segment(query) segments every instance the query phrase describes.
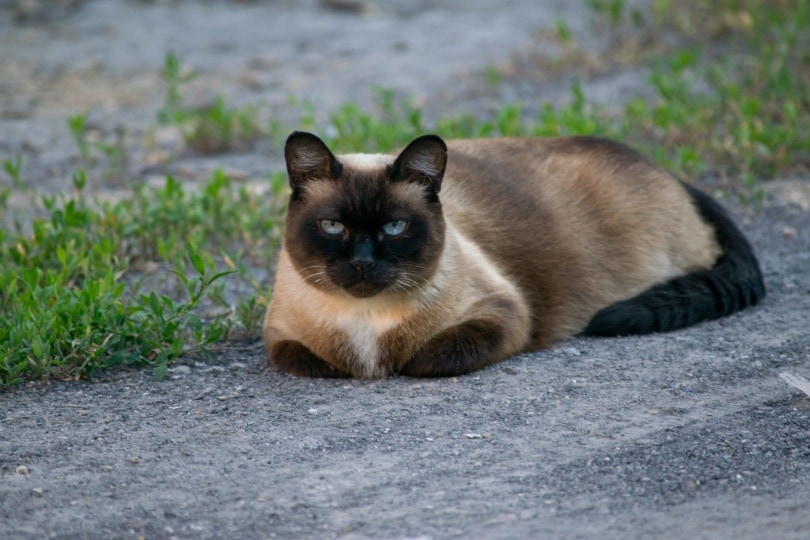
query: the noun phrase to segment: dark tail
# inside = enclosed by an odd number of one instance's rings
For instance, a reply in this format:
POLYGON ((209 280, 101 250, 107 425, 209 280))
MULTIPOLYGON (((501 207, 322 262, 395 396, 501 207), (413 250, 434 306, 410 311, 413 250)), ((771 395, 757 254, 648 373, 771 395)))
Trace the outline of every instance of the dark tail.
POLYGON ((632 298, 609 306, 598 312, 583 333, 604 336, 639 334, 668 331, 686 327, 702 321, 719 318, 758 303, 765 295, 765 288, 758 262, 749 243, 723 208, 712 198, 688 184, 683 184, 704 220, 714 227, 717 240, 723 252, 712 268, 690 273, 653 287, 632 298))

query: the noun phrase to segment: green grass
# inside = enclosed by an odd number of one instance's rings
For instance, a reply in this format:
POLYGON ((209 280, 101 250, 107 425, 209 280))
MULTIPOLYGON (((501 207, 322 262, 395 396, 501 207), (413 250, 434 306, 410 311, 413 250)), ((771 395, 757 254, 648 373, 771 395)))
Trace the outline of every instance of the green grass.
POLYGON ((167 92, 164 104, 158 114, 158 121, 164 125, 175 125, 179 127, 187 145, 191 150, 208 154, 221 153, 238 149, 248 149, 250 145, 266 133, 259 125, 257 120, 258 106, 230 107, 222 96, 217 96, 213 104, 203 107, 191 108, 185 105, 183 97, 183 87, 194 79, 193 72, 184 71, 176 55, 168 53, 161 74, 167 86, 167 92))
MULTIPOLYGON (((131 196, 117 203, 90 200, 84 193, 87 179, 83 169, 74 173, 74 194, 67 196, 42 196, 40 200, 46 217, 26 221, 0 233, 0 380, 6 386, 24 378, 50 376, 61 378, 83 377, 113 366, 152 366, 158 379, 164 376, 168 365, 182 354, 200 353, 236 329, 255 335, 258 307, 266 303, 265 292, 259 283, 251 283, 254 293, 236 303, 233 313, 202 321, 198 307, 216 297, 218 283, 227 276, 249 280, 244 265, 251 256, 268 261, 279 239, 283 177, 275 174, 268 182, 268 196, 256 196, 244 186, 237 187, 219 170, 196 192, 190 192, 169 176, 159 189, 136 185, 131 196), (138 270, 149 263, 154 264, 152 286, 146 287, 149 280, 138 270)), ((19 160, 7 161, 5 169, 18 170, 19 160)), ((0 206, 0 217, 6 218, 7 205, 0 206)))
MULTIPOLYGON (((91 186, 107 180, 127 181, 128 157, 124 126, 105 142, 89 136, 86 112, 67 118, 68 135, 74 140, 84 167, 73 174, 73 192, 49 197, 27 187, 24 162, 18 154, 4 160, 3 169, 9 185, 0 192, 0 278, 0 387, 39 377, 72 379, 117 366, 151 367, 159 380, 181 355, 203 354, 224 340, 255 337, 271 290, 251 269, 270 268, 281 234, 281 219, 287 188, 284 172, 270 174, 261 194, 232 180, 219 170, 195 189, 169 177, 157 188, 132 182, 130 195, 115 203, 93 199, 91 186), (10 208, 10 198, 19 192, 32 204, 26 211, 10 208), (234 301, 231 290, 240 283, 240 296, 234 301)), ((725 189, 756 205, 761 180, 810 168, 810 4, 784 1, 735 0, 682 2, 656 0, 649 12, 634 11, 618 0, 590 0, 594 31, 611 33, 611 46, 598 61, 609 67, 630 64, 649 67, 653 99, 630 97, 622 107, 604 108, 588 101, 580 82, 574 82, 566 105, 506 103, 488 114, 444 116, 427 119, 419 106, 382 88, 370 109, 348 102, 319 123, 314 105, 291 98, 289 106, 300 114, 295 125, 257 121, 262 105, 232 107, 221 96, 209 107, 191 108, 183 97, 193 74, 172 54, 167 55, 162 74, 168 91, 155 123, 177 127, 186 145, 182 151, 201 154, 244 150, 262 138, 278 149, 290 129, 317 131, 336 152, 389 151, 428 131, 447 138, 587 134, 623 139, 685 178, 715 176, 725 189), (664 35, 678 36, 675 48, 664 35)), ((578 38, 565 21, 557 21, 551 31, 571 55, 578 38)), ((481 75, 490 87, 508 83, 509 76, 490 66, 481 75)))

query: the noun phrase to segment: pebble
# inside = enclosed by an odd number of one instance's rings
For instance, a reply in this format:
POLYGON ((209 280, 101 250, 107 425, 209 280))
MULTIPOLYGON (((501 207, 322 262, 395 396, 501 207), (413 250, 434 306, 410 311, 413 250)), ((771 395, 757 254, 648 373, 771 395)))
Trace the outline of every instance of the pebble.
POLYGON ((320 5, 325 9, 337 12, 345 13, 360 14, 367 12, 370 8, 368 4, 365 2, 357 0, 321 0, 320 5))
POLYGON ((156 143, 160 146, 177 147, 183 142, 182 134, 179 128, 175 126, 162 126, 154 130, 154 138, 156 143))
POLYGON ((35 102, 32 97, 24 96, 16 96, 11 98, 2 111, 0 111, 0 117, 8 119, 13 119, 17 120, 30 118, 34 112, 35 102))
POLYGON ((16 468, 16 473, 18 474, 25 475, 29 474, 29 471, 27 467, 21 465, 16 468))
POLYGON ((37 487, 31 489, 32 494, 39 496, 42 496, 44 491, 43 488, 37 487))
POLYGON ((191 367, 184 365, 178 365, 169 369, 169 372, 175 376, 182 376, 191 373, 191 367))

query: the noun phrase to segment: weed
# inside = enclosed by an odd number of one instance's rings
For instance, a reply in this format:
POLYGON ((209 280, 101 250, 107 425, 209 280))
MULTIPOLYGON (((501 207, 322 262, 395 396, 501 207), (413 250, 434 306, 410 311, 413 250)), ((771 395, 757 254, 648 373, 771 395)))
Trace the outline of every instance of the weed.
POLYGON ((555 31, 554 35, 559 42, 567 45, 573 43, 573 37, 571 29, 568 23, 563 19, 557 19, 555 22, 555 31))
POLYGON ((502 82, 503 76, 500 70, 495 66, 490 64, 484 67, 483 73, 485 78, 487 82, 490 86, 496 87, 502 82))
POLYGON ((625 16, 625 10, 626 8, 624 0, 587 0, 587 5, 597 14, 606 17, 610 25, 617 28, 622 22, 625 16))
POLYGON ((12 181, 12 186, 16 189, 23 189, 24 187, 21 179, 23 163, 22 155, 18 153, 12 158, 4 160, 3 164, 3 168, 6 172, 12 181))
POLYGON ((650 100, 631 96, 620 113, 610 114, 579 99, 574 85, 571 104, 561 107, 542 106, 536 134, 591 133, 620 138, 638 147, 681 176, 692 177, 709 174, 737 181, 724 186, 753 202, 763 197, 755 181, 789 170, 807 170, 810 166, 810 124, 800 121, 810 115, 810 100, 806 99, 810 78, 810 6, 785 1, 766 3, 756 0, 729 0, 717 3, 656 0, 646 14, 630 10, 624 2, 613 0, 588 0, 601 26, 614 33, 613 48, 601 62, 647 62, 651 71, 650 84, 655 94, 650 100), (665 35, 676 35, 680 44, 673 49, 671 42, 660 39, 665 35))
POLYGON ((259 334, 267 305, 272 294, 271 289, 267 291, 249 295, 247 298, 240 299, 236 307, 236 320, 242 332, 243 338, 248 340, 256 338, 259 334))
POLYGON ((185 141, 191 148, 206 153, 219 153, 240 148, 244 148, 256 140, 262 134, 256 119, 258 110, 254 107, 248 106, 240 108, 232 108, 227 106, 223 97, 218 95, 213 105, 194 110, 187 110, 183 120, 180 125, 185 141))
POLYGON ((120 125, 115 128, 115 137, 113 143, 107 143, 99 142, 94 145, 106 158, 108 165, 102 176, 107 180, 120 181, 125 179, 128 172, 129 158, 125 141, 126 129, 120 125))
POLYGON ((67 118, 66 122, 71 136, 77 146, 83 163, 85 167, 93 167, 98 161, 99 154, 105 159, 106 167, 101 176, 106 180, 120 181, 125 179, 128 171, 129 156, 125 142, 125 128, 120 125, 116 127, 113 142, 90 141, 88 137, 87 122, 87 116, 84 112, 67 118))
MULTIPOLYGON (((137 187, 133 196, 114 204, 104 202, 88 203, 84 191, 88 177, 81 169, 73 174, 74 196, 42 196, 42 205, 48 217, 30 221, 31 233, 0 236, 0 385, 10 385, 23 378, 49 376, 68 378, 88 376, 98 370, 116 366, 152 366, 157 378, 164 376, 168 365, 181 354, 198 353, 225 336, 233 322, 219 318, 205 321, 198 314, 200 306, 232 270, 219 271, 211 249, 242 249, 242 253, 268 262, 279 241, 281 207, 273 197, 255 194, 244 187, 237 189, 223 173, 217 171, 199 193, 189 193, 170 177, 160 188, 137 187), (179 286, 166 293, 168 281, 162 276, 155 284, 155 290, 143 290, 149 279, 132 279, 132 266, 157 260, 171 268, 179 286), (193 246, 206 246, 206 251, 199 251, 193 246)), ((237 322, 254 333, 257 315, 248 309, 252 304, 255 312, 260 304, 258 298, 238 315, 237 322)), ((267 190, 271 193, 283 193, 278 174, 273 176, 267 190)))
POLYGON ((184 72, 179 59, 175 54, 170 52, 165 56, 164 63, 161 75, 167 85, 167 92, 163 106, 158 112, 158 121, 163 125, 167 125, 181 123, 184 119, 186 113, 184 107, 182 95, 182 90, 184 85, 193 80, 194 76, 193 72, 184 72))
POLYGON ((202 327, 192 313, 204 291, 225 274, 213 274, 202 265, 196 252, 189 244, 188 255, 199 276, 192 279, 181 277, 189 291, 189 301, 179 302, 152 293, 131 301, 124 295, 125 285, 119 280, 127 268, 126 261, 119 257, 120 244, 103 235, 99 222, 108 217, 91 210, 79 198, 44 198, 51 219, 34 221, 32 236, 15 238, 3 243, 0 270, 0 374, 0 383, 6 385, 15 383, 24 376, 56 376, 61 378, 87 376, 99 369, 116 365, 150 365, 160 368, 184 352, 195 351, 219 338, 217 326, 202 327), (186 344, 187 332, 193 338, 186 344))
POLYGON ((193 72, 184 73, 179 60, 175 54, 170 53, 165 56, 162 76, 167 85, 167 92, 163 107, 159 110, 157 118, 162 125, 174 125, 179 128, 186 144, 193 150, 205 153, 218 153, 247 147, 264 134, 257 119, 258 108, 254 106, 235 108, 227 106, 224 97, 218 95, 212 105, 203 107, 188 107, 183 101, 183 87, 194 78, 193 72))
POLYGON ((86 124, 87 115, 84 112, 67 118, 66 123, 71 136, 78 148, 83 162, 87 165, 92 165, 93 160, 91 152, 91 144, 87 141, 86 124))

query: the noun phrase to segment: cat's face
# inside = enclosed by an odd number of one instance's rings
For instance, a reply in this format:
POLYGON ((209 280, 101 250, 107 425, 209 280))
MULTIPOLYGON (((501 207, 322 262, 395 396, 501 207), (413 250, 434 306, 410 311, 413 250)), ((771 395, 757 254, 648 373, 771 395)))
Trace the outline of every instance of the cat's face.
POLYGON ((444 243, 444 224, 438 194, 446 161, 446 147, 439 137, 427 136, 415 140, 397 158, 375 155, 350 155, 336 158, 315 135, 296 132, 288 139, 285 152, 292 193, 286 221, 285 246, 293 263, 303 280, 324 291, 341 290, 357 298, 368 298, 384 292, 407 292, 423 287, 435 271, 444 243))

